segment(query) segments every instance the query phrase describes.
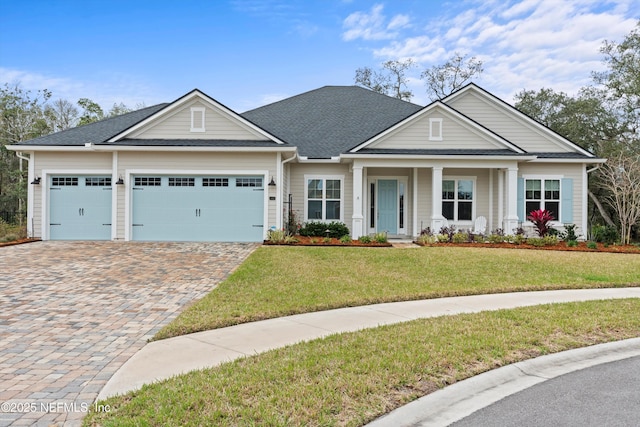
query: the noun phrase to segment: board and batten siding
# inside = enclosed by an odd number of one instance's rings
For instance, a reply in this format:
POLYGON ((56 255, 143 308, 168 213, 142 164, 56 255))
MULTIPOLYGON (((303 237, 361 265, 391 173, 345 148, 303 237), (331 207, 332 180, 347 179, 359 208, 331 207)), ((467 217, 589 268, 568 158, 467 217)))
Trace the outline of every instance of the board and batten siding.
POLYGON ((370 148, 421 149, 493 149, 505 148, 504 146, 493 141, 487 136, 465 124, 448 112, 441 108, 434 108, 432 111, 406 124, 368 147, 370 148), (441 130, 442 140, 430 140, 430 119, 442 119, 441 130))
MULTIPOLYGON (((276 196, 276 188, 268 186, 269 181, 271 176, 275 177, 277 168, 277 153, 205 153, 201 152, 187 153, 172 152, 154 153, 141 151, 139 152, 120 152, 118 159, 118 176, 126 176, 131 171, 136 171, 137 175, 144 174, 144 170, 153 171, 156 175, 170 175, 175 171, 190 171, 184 175, 195 176, 209 174, 225 175, 225 171, 246 171, 248 175, 253 171, 269 171, 263 186, 267 197, 276 196)), ((125 239, 125 209, 126 203, 124 191, 118 191, 117 216, 117 239, 125 239)), ((268 200, 268 223, 263 225, 266 230, 276 222, 276 200, 268 200)))
POLYGON ((573 151, 567 146, 555 141, 524 119, 519 117, 513 112, 509 112, 506 106, 500 106, 471 92, 468 92, 446 103, 447 104, 500 135, 528 152, 568 152, 573 151))
POLYGON ((210 139, 233 140, 266 140, 264 136, 223 112, 213 108, 199 101, 195 101, 187 104, 177 111, 167 116, 163 116, 131 134, 128 138, 147 139, 210 139), (205 132, 191 132, 191 107, 205 109, 205 132))
MULTIPOLYGON (((33 156, 34 166, 34 176, 43 178, 40 185, 30 185, 34 193, 33 202, 33 237, 39 238, 43 238, 43 226, 42 221, 43 209, 47 210, 47 206, 43 206, 42 201, 43 191, 48 192, 48 176, 45 178, 42 173, 46 171, 49 175, 62 172, 66 174, 73 174, 73 171, 82 171, 82 175, 91 175, 91 170, 101 171, 112 170, 112 154, 108 153, 86 152, 88 153, 70 152, 38 152, 33 156)), ((48 193, 47 200, 45 203, 48 203, 48 193)))

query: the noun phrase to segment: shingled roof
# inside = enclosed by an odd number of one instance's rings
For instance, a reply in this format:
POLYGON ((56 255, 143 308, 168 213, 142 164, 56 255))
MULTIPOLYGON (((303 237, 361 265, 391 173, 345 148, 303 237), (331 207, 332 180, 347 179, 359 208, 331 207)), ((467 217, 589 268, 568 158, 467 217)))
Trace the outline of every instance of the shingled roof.
POLYGON ((157 112, 170 104, 164 103, 148 107, 96 122, 62 131, 19 143, 19 145, 25 145, 74 146, 82 146, 86 143, 100 144, 108 140, 115 135, 132 126, 157 112))
POLYGON ((365 141, 421 109, 421 106, 377 93, 357 86, 327 86, 245 112, 242 116, 283 140, 298 147, 299 155, 310 158, 328 158, 336 156, 365 141))

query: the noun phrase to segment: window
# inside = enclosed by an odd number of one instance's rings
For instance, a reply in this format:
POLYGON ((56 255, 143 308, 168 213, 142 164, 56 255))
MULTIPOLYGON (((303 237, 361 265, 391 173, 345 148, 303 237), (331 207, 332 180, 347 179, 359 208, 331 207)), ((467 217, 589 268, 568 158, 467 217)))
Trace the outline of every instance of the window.
POLYGON ((78 178, 76 177, 52 177, 52 185, 55 186, 77 186, 78 184, 78 178))
POLYGON ((227 178, 203 178, 203 184, 202 182, 203 187, 228 187, 229 185, 229 179, 227 178))
POLYGON ((137 186, 161 186, 161 178, 159 177, 135 177, 134 181, 134 185, 137 186))
POLYGON ((559 219, 560 209, 560 179, 525 179, 525 215, 528 216, 531 211, 542 209, 549 211, 555 219, 559 219))
POLYGON ((306 179, 307 184, 305 193, 306 201, 306 219, 320 221, 327 220, 332 221, 337 220, 341 220, 342 192, 342 178, 334 177, 314 177, 306 179))
POLYGON ((263 182, 262 178, 237 178, 236 181, 236 187, 262 187, 262 182, 263 182))
POLYGON ((191 107, 191 132, 205 132, 205 107, 191 107))
POLYGON ((443 141, 442 126, 443 119, 441 118, 429 118, 429 140, 434 141, 443 141))
POLYGON ((111 178, 109 177, 89 177, 85 178, 85 186, 111 186, 111 178))
POLYGON ((443 181, 442 186, 442 214, 446 219, 456 221, 470 221, 473 219, 474 185, 474 179, 448 179, 443 181))
POLYGON ((172 177, 169 177, 168 181, 168 185, 171 187, 193 187, 195 184, 195 178, 172 177))

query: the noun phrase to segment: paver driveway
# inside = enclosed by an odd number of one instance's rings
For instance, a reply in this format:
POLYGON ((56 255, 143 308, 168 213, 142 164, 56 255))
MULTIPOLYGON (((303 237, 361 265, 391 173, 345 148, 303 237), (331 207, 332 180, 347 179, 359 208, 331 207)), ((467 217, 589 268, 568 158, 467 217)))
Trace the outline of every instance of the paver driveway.
POLYGON ((163 326, 170 322, 186 305, 208 293, 256 248, 255 244, 208 243, 72 242, 52 242, 48 241, 0 248, 0 426, 37 425, 77 425, 113 373, 163 326))

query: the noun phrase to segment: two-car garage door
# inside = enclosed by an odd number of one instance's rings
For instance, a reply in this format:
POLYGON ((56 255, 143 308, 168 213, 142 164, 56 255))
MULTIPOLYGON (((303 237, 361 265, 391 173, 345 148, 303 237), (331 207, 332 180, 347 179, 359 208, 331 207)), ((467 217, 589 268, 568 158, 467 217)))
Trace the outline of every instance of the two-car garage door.
POLYGON ((177 241, 259 241, 263 240, 264 216, 264 197, 263 176, 157 176, 145 175, 132 177, 132 240, 177 241))
MULTIPOLYGON (((264 220, 264 176, 182 176, 140 175, 131 177, 130 240, 151 241, 259 241, 263 240, 264 220)), ((51 240, 110 240, 112 235, 112 189, 111 176, 52 176, 49 181, 50 187, 49 231, 51 240)))

